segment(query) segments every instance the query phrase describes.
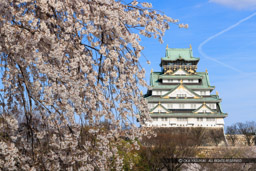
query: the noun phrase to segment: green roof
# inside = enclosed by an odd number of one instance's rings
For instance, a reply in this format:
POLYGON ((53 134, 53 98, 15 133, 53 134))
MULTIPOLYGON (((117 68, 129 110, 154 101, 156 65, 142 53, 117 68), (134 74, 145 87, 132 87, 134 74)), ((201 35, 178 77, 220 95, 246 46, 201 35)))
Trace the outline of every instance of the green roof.
POLYGON ((203 77, 196 74, 192 75, 167 75, 161 74, 163 75, 159 75, 159 79, 202 79, 203 77))
POLYGON ((159 78, 166 78, 175 79, 173 78, 186 79, 196 77, 200 77, 202 80, 202 84, 200 85, 195 85, 183 84, 185 85, 190 89, 209 89, 213 90, 215 87, 216 86, 211 86, 209 80, 208 73, 204 72, 198 72, 195 74, 190 76, 184 75, 176 76, 168 75, 170 76, 165 75, 164 76, 162 72, 152 72, 150 76, 150 85, 152 88, 153 89, 171 89, 176 88, 177 84, 176 85, 164 84, 163 84, 159 82, 159 78))
POLYGON ((217 103, 217 105, 219 109, 220 112, 222 112, 222 108, 220 103, 217 103))
POLYGON ((193 53, 191 48, 167 48, 166 51, 166 56, 163 58, 160 59, 163 61, 175 61, 179 59, 183 59, 187 61, 199 61, 199 58, 197 58, 193 57, 193 53))
POLYGON ((188 102, 192 103, 195 102, 219 102, 223 101, 214 95, 212 95, 208 97, 198 98, 199 99, 193 98, 186 98, 188 99, 183 98, 173 99, 169 98, 167 99, 159 97, 157 97, 149 96, 145 98, 148 102, 159 102, 163 103, 165 102, 172 103, 179 102, 183 103, 188 102))

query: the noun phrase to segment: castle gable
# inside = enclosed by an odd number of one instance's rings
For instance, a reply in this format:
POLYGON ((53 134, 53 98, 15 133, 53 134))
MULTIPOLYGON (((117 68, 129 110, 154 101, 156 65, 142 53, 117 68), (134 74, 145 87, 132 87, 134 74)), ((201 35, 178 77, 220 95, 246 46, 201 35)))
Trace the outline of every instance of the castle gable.
POLYGON ((170 111, 163 106, 164 105, 159 104, 156 106, 152 109, 151 109, 150 113, 169 113, 170 111))
POLYGON ((199 98, 199 95, 198 95, 191 90, 188 89, 188 88, 181 84, 182 85, 180 85, 173 90, 170 91, 164 95, 163 94, 163 98, 175 98, 179 97, 190 98, 199 98))
POLYGON ((192 112, 195 113, 216 113, 211 109, 204 103, 204 104, 194 111, 192 112))
POLYGON ((174 75, 188 75, 189 73, 182 69, 179 69, 172 74, 174 75))

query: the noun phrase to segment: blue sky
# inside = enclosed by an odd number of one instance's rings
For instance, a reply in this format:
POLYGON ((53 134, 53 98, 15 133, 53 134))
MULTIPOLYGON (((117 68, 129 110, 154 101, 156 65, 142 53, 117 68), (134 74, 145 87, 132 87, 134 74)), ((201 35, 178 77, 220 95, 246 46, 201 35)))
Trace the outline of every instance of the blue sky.
MULTIPOLYGON (((181 23, 189 24, 189 29, 180 29, 175 25, 171 25, 171 29, 167 31, 164 37, 164 43, 160 44, 155 40, 143 38, 141 43, 144 47, 143 53, 151 62, 150 66, 146 63, 146 59, 142 56, 140 61, 142 65, 146 70, 146 79, 149 84, 149 76, 151 68, 155 71, 160 71, 160 58, 164 56, 166 44, 171 48, 188 48, 190 43, 192 45, 194 56, 200 58, 197 72, 208 70, 211 84, 215 86, 222 100, 222 105, 223 111, 229 114, 225 121, 226 126, 230 125, 237 122, 256 121, 256 31, 256 0, 199 0, 195 1, 189 0, 148 0, 153 4, 153 8, 162 11, 167 15, 175 19, 179 19, 181 23), (199 48, 200 44, 203 45, 200 52, 199 48), (215 36, 210 40, 210 36, 215 36), (208 39, 208 42, 202 43, 208 39), (238 22, 242 20, 240 24, 238 22), (229 28, 233 25, 233 28, 229 28), (228 27, 229 29, 225 31, 228 27)), ((145 94, 146 89, 143 89, 145 94)))

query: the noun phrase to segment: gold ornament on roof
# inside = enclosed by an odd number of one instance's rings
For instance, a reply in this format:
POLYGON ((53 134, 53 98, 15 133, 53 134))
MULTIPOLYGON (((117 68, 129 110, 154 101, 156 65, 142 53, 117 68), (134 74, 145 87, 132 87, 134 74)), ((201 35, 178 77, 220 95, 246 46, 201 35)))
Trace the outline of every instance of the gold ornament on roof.
POLYGON ((196 72, 190 68, 188 71, 190 74, 194 74, 196 72))
POLYGON ((167 75, 165 74, 169 74, 173 73, 173 70, 170 69, 168 70, 163 74, 167 75))
POLYGON ((216 91, 216 95, 219 95, 218 91, 216 91))
POLYGON ((166 49, 168 49, 168 43, 166 46, 166 49))
POLYGON ((153 73, 153 69, 151 69, 151 73, 153 73))
POLYGON ((205 72, 208 74, 208 71, 207 68, 205 72))
POLYGON ((192 49, 191 43, 190 45, 190 49, 192 49))

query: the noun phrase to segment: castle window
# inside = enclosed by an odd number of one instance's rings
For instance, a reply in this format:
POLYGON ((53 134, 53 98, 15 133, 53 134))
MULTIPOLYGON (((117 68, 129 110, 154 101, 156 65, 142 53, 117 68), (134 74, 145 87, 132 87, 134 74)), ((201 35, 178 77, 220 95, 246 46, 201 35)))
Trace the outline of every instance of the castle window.
POLYGON ((182 109, 184 109, 185 104, 184 106, 184 104, 179 104, 179 108, 182 109))
POLYGON ((196 109, 196 104, 191 104, 191 109, 196 109))
POLYGON ((161 95, 163 93, 160 91, 156 91, 156 95, 161 95))
POLYGON ((170 109, 174 108, 173 107, 173 104, 167 104, 167 108, 170 109))
POLYGON ((214 109, 215 105, 213 104, 209 104, 209 107, 212 109, 214 109))
POLYGON ((206 91, 201 91, 201 95, 206 95, 206 91))
POLYGON ((167 117, 163 117, 162 120, 163 121, 167 121, 167 117))
POLYGON ((197 121, 203 121, 203 118, 197 118, 197 121))
POLYGON ((177 94, 177 97, 180 97, 185 98, 186 96, 186 94, 177 94))
POLYGON ((215 118, 206 118, 207 121, 215 121, 215 118))
POLYGON ((185 117, 178 117, 177 120, 180 121, 187 121, 187 118, 185 117))

